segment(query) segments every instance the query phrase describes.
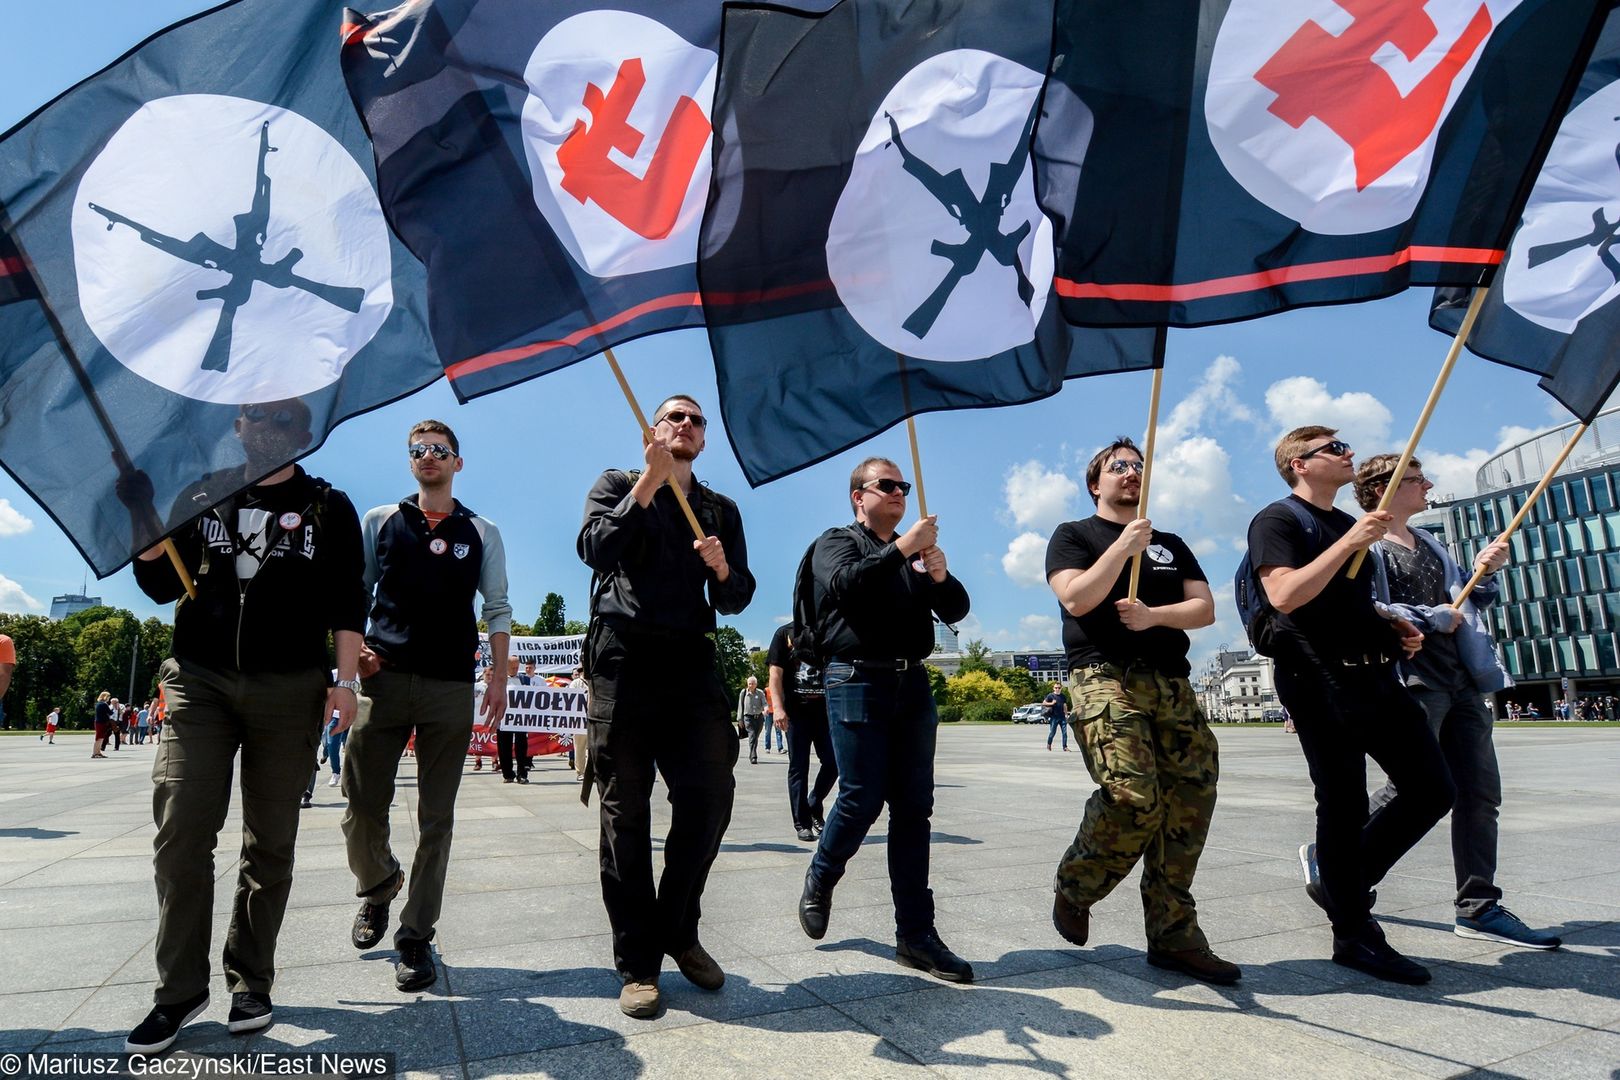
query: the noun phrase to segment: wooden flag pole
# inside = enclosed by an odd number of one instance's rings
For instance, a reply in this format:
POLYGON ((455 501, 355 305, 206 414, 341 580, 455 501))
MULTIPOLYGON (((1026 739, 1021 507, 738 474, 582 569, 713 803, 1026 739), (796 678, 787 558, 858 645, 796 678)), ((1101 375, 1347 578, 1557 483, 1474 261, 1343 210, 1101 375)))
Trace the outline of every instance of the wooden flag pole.
POLYGON ((908 416, 907 425, 910 447, 913 463, 914 481, 917 497, 917 504, 920 518, 928 516, 918 442, 913 418, 908 416))
MULTIPOLYGON (((1582 423, 1564 446, 1544 475, 1504 531, 1493 542, 1505 540, 1512 537, 1541 497, 1576 445, 1588 429, 1590 423, 1582 423)), ((1451 605, 1459 608, 1483 578, 1486 570, 1479 568, 1473 575, 1453 601, 1451 605)))
MULTIPOLYGON (((1153 369, 1153 379, 1150 398, 1150 413, 1143 458, 1143 470, 1140 486, 1137 519, 1146 518, 1149 497, 1151 473, 1155 449, 1156 431, 1162 383, 1163 364, 1153 369)), ((1139 553, 1132 557, 1128 594, 1128 601, 1136 601, 1143 555, 1139 553)))
MULTIPOLYGON (((1452 371, 1479 314, 1488 289, 1484 286, 1476 286, 1468 308, 1410 438, 1389 479, 1384 494, 1376 508, 1378 512, 1386 512, 1395 495, 1452 371)), ((1363 548, 1355 553, 1347 569, 1347 577, 1356 577, 1369 549, 1363 548)))
MULTIPOLYGON (((653 437, 652 432, 645 415, 633 393, 610 346, 602 350, 633 413, 645 440, 650 443, 653 437)), ((705 535, 683 491, 672 481, 668 481, 670 487, 697 540, 705 540, 705 535)))

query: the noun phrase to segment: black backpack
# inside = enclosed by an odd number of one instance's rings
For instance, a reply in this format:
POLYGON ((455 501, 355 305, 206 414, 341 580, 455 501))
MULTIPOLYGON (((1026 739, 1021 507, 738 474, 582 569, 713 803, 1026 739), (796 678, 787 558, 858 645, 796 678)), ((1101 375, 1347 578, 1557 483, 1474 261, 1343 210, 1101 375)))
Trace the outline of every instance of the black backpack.
MULTIPOLYGON (((1233 582, 1235 603, 1239 617, 1243 624, 1251 647, 1257 654, 1270 657, 1274 656, 1271 630, 1273 618, 1277 613, 1267 599, 1252 559, 1252 551, 1246 550, 1235 572, 1233 582)), ((1285 498, 1267 506, 1284 505, 1291 511, 1305 532, 1309 545, 1313 548, 1320 547, 1320 527, 1315 517, 1295 499, 1285 498)))
POLYGON ((816 548, 822 537, 818 537, 805 551, 795 573, 791 614, 792 620, 789 630, 789 655, 795 671, 801 663, 819 672, 823 665, 818 640, 814 598, 813 559, 816 548))

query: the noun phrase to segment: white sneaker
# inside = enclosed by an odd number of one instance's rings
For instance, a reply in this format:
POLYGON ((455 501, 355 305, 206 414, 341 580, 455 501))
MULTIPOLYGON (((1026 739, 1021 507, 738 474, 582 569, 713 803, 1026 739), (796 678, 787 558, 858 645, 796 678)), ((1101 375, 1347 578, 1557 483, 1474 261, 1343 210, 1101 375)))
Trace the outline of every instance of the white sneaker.
POLYGON ((330 777, 328 783, 328 787, 338 787, 340 782, 339 774, 333 773, 330 777))

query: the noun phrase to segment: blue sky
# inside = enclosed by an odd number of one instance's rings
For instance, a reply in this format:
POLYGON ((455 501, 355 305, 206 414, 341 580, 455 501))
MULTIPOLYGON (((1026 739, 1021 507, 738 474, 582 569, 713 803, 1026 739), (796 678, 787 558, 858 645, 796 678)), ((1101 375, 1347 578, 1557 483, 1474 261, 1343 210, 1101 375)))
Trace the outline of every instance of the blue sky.
MULTIPOLYGON (((1217 589, 1219 622, 1194 638, 1195 656, 1243 639, 1231 609, 1229 583, 1249 516, 1285 491, 1269 462, 1277 434, 1302 422, 1340 426, 1360 455, 1399 449, 1411 431, 1450 340, 1427 328, 1428 290, 1417 290, 1381 302, 1295 312, 1253 322, 1170 333, 1150 517, 1192 543, 1217 589)), ((443 383, 342 426, 304 465, 348 492, 361 509, 396 500, 411 490, 403 447, 407 427, 425 416, 441 417, 457 430, 467 464, 455 487, 458 498, 498 523, 505 535, 517 617, 532 621, 547 591, 562 593, 571 616, 584 617, 589 577, 573 548, 585 493, 602 467, 635 465, 640 457, 635 425, 604 361, 598 358, 461 407, 443 383)), ((962 631, 1001 648, 1048 648, 1057 645, 1057 606, 1042 580, 1045 541, 1057 522, 1091 512, 1081 475, 1087 458, 1116 434, 1144 435, 1151 375, 1144 373, 1072 382, 1053 399, 1020 407, 928 415, 917 423, 930 510, 940 517, 941 545, 972 596, 973 612, 962 631)), ((748 489, 719 426, 714 377, 705 335, 688 331, 641 340, 616 351, 646 408, 673 392, 693 393, 715 420, 697 475, 740 502, 759 590, 749 610, 730 620, 751 642, 763 644, 789 611, 792 574, 805 546, 822 528, 847 521, 846 480, 850 467, 869 452, 894 457, 911 474, 904 425, 849 453, 758 490, 748 489)), ((67 22, 43 5, 22 5, 7 13, 7 34, 0 38, 0 129, 8 126, 161 26, 207 6, 175 0, 80 0, 67 22)), ((1472 492, 1474 467, 1502 443, 1568 419, 1529 377, 1464 354, 1419 450, 1439 494, 1472 492)), ((42 612, 54 594, 78 591, 87 569, 42 509, 0 475, 0 611, 42 612)), ((89 589, 112 604, 167 618, 169 611, 144 599, 127 569, 89 589)))

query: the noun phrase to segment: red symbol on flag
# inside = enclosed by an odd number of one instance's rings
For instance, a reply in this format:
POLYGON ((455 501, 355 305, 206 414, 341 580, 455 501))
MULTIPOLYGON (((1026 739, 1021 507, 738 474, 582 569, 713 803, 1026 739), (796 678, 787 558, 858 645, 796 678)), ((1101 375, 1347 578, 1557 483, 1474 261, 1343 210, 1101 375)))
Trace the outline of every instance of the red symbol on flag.
POLYGON ((582 204, 592 200, 623 225, 649 240, 662 239, 672 231, 711 131, 710 122, 697 102, 684 94, 677 102, 646 172, 640 178, 608 158, 611 149, 633 158, 646 136, 628 123, 628 115, 647 83, 641 59, 633 58, 622 62, 612 87, 606 94, 594 84, 587 85, 583 103, 592 116, 590 125, 578 120, 558 151, 558 162, 563 174, 560 186, 582 204))
POLYGON ((1425 142, 1438 124, 1453 82, 1490 33, 1493 20, 1483 3, 1439 61, 1406 96, 1373 57, 1388 43, 1412 62, 1438 37, 1438 29, 1424 10, 1426 0, 1335 0, 1354 20, 1341 36, 1332 35, 1314 21, 1307 21, 1256 74, 1256 80, 1278 95, 1268 110, 1296 130, 1314 115, 1353 149, 1358 192, 1377 180, 1425 142))

